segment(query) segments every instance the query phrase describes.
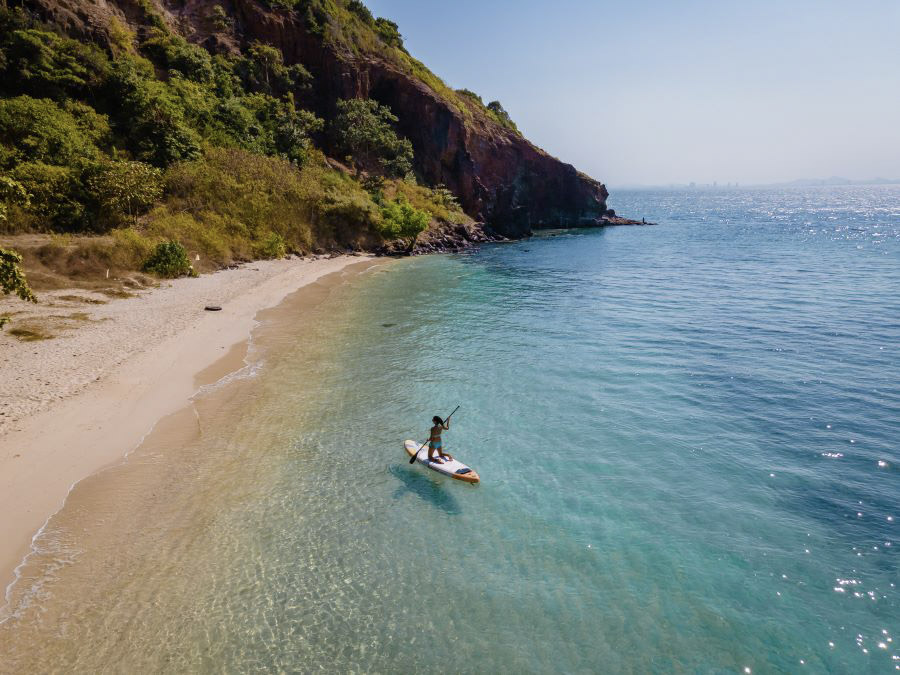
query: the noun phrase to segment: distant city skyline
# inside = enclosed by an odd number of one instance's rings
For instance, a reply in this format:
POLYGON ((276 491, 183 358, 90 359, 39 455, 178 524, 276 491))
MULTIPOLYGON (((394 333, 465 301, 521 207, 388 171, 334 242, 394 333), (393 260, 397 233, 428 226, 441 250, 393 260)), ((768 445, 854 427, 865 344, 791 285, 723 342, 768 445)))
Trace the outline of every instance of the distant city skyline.
POLYGON ((838 177, 830 177, 828 178, 804 178, 787 181, 743 184, 739 182, 722 182, 714 181, 706 183, 696 181, 682 182, 671 182, 663 184, 628 183, 615 183, 609 185, 618 188, 703 188, 771 187, 788 186, 804 187, 827 186, 837 186, 890 185, 900 184, 900 178, 877 177, 869 179, 853 179, 838 177))
POLYGON ((629 4, 594 0, 564 0, 551 4, 534 0, 442 3, 431 0, 368 0, 372 12, 398 22, 409 51, 453 87, 473 89, 487 101, 499 98, 529 140, 607 184, 731 183, 758 184, 837 175, 856 180, 900 177, 900 89, 897 85, 900 59, 896 36, 900 33, 900 4, 892 0, 761 2, 751 3, 637 1, 629 4))

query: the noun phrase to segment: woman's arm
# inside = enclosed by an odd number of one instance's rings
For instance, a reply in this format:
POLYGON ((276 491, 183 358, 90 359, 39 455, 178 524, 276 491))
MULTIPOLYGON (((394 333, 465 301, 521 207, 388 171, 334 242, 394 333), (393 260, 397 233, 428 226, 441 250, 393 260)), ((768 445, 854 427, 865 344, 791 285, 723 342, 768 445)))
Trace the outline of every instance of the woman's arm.
POLYGON ((450 426, 450 421, 449 419, 442 423, 442 425, 443 429, 448 430, 449 430, 450 426))

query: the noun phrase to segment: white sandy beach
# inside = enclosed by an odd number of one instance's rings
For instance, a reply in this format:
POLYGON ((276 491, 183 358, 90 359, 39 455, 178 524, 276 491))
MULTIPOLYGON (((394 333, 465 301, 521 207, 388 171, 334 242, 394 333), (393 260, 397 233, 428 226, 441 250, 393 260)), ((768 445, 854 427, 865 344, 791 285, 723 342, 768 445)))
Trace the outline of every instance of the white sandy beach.
POLYGON ((49 316, 75 310, 88 315, 50 340, 23 342, 0 332, 0 514, 0 588, 14 580, 14 569, 29 550, 31 538, 63 504, 72 484, 117 461, 136 446, 159 419, 184 407, 204 381, 213 381, 241 366, 256 313, 279 303, 289 293, 367 257, 343 256, 329 259, 261 261, 194 279, 177 279, 132 298, 111 300, 105 304, 76 303, 61 296, 95 297, 90 293, 72 289, 41 294, 42 305, 31 307, 9 297, 0 299, 0 312, 28 310, 49 316), (204 305, 222 305, 222 312, 206 312, 204 305))

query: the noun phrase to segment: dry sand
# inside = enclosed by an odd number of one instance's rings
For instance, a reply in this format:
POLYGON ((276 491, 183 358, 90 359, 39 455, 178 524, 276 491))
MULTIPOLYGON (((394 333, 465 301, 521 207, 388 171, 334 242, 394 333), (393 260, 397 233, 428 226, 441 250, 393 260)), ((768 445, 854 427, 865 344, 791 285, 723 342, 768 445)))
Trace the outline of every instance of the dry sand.
MULTIPOLYGON (((202 384, 211 382, 241 367, 257 311, 276 305, 292 291, 367 258, 344 256, 330 259, 263 261, 193 279, 179 279, 135 297, 94 304, 84 300, 108 297, 71 289, 41 295, 42 304, 33 307, 9 297, 0 298, 0 312, 28 312, 37 321, 53 325, 54 339, 26 342, 0 332, 0 579, 0 590, 14 579, 14 570, 29 550, 32 537, 63 504, 72 484, 115 462, 137 446, 158 420, 184 407, 202 384), (207 304, 221 305, 222 312, 203 311, 207 304)), ((23 314, 13 315, 21 323, 23 314)))

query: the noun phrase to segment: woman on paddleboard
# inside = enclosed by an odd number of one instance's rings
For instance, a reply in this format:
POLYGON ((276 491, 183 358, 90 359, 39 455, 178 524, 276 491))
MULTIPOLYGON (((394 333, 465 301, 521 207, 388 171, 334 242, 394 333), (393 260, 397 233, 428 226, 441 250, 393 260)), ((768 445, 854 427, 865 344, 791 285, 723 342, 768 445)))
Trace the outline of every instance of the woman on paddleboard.
POLYGON ((442 464, 444 459, 452 459, 452 456, 443 452, 441 434, 442 430, 449 430, 449 426, 450 422, 449 417, 445 423, 440 416, 434 416, 433 421, 434 425, 431 429, 429 442, 428 461, 442 464), (437 452, 439 459, 434 457, 435 452, 437 452))

